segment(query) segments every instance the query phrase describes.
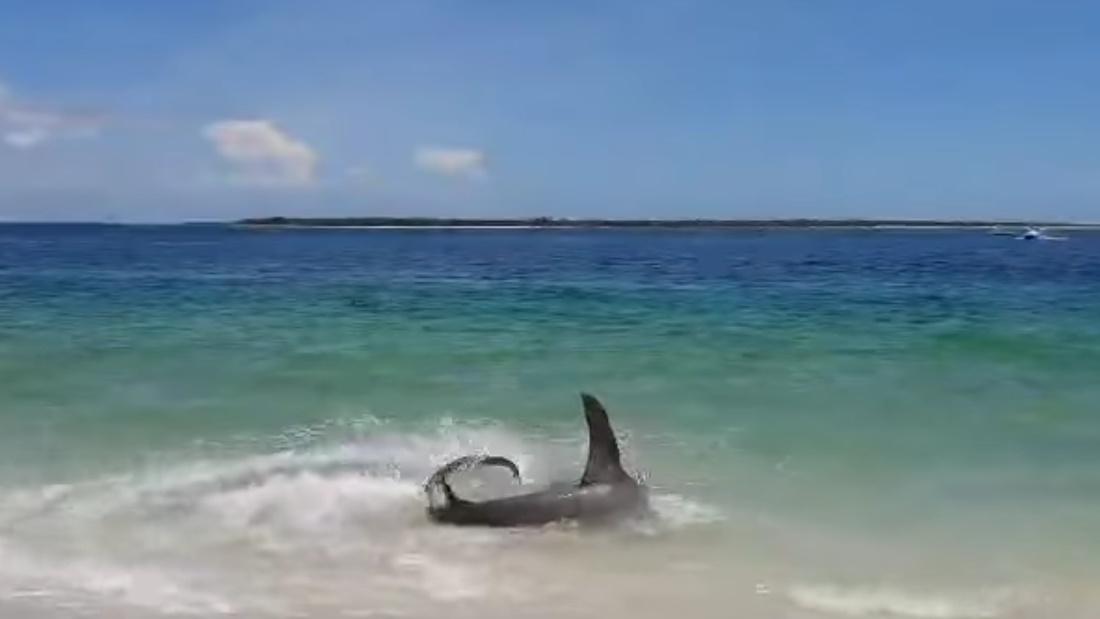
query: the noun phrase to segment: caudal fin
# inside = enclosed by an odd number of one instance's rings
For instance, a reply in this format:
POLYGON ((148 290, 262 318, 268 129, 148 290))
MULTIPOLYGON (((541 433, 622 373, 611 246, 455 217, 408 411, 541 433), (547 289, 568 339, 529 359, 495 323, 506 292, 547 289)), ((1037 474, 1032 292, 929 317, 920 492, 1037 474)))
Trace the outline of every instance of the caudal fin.
POLYGON ((589 434, 588 454, 586 466, 580 481, 581 486, 599 483, 614 483, 630 478, 622 466, 619 446, 605 409, 598 399, 587 393, 581 393, 589 434))
POLYGON ((451 503, 463 502, 455 494, 448 481, 448 476, 455 473, 478 466, 501 466, 508 469, 516 480, 521 480, 519 468, 513 461, 503 456, 481 455, 467 455, 452 460, 435 471, 424 484, 423 489, 430 497, 433 490, 437 488, 441 490, 446 500, 451 503))

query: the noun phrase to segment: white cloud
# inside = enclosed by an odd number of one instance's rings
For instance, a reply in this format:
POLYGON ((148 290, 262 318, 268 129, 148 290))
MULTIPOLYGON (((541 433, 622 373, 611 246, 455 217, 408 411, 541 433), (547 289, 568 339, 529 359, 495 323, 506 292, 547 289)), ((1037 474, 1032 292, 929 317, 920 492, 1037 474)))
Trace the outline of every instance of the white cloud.
POLYGON ((9 130, 3 136, 4 141, 9 145, 18 148, 31 148, 45 141, 49 138, 49 133, 41 128, 32 127, 28 128, 17 128, 9 130))
POLYGON ((485 152, 474 149, 431 147, 423 147, 416 150, 414 158, 417 166, 423 169, 444 175, 457 177, 461 176, 480 177, 487 174, 487 165, 485 152))
POLYGON ((83 138, 95 136, 106 121, 103 115, 89 112, 55 109, 43 105, 30 103, 15 97, 5 85, 0 82, 0 138, 10 146, 23 149, 35 147, 55 137, 66 137, 83 138))
POLYGON ((308 185, 314 183, 319 156, 316 151, 305 143, 292 137, 268 120, 226 120, 213 123, 203 129, 203 136, 213 144, 219 155, 233 166, 238 181, 248 184, 263 185, 308 185))

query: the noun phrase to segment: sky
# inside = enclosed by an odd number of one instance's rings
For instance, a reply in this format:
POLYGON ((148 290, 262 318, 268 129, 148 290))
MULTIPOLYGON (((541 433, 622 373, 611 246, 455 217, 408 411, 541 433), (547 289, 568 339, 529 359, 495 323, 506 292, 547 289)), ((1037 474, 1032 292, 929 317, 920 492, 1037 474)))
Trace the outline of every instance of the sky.
POLYGON ((143 0, 0 1, 0 220, 189 221, 274 215, 321 216, 363 215, 621 217, 1021 218, 1100 222, 1100 2, 1013 0, 559 0, 189 0, 180 3, 143 0))

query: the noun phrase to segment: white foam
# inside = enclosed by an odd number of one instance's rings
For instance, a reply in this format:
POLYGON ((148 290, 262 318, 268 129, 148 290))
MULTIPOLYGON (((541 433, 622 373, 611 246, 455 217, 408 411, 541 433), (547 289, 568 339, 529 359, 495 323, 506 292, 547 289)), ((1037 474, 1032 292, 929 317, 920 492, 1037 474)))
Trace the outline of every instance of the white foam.
POLYGON ((792 587, 788 595, 795 603, 807 609, 854 617, 890 617, 924 619, 986 619, 998 617, 1008 610, 1010 600, 1008 594, 999 591, 954 595, 930 593, 919 593, 888 587, 842 587, 818 585, 792 587))
POLYGON ((146 565, 128 567, 87 559, 35 557, 0 541, 0 575, 0 598, 7 599, 50 597, 57 595, 88 594, 130 605, 152 608, 167 614, 184 613, 227 614, 235 611, 232 604, 216 596, 189 588, 180 582, 180 578, 163 572, 155 567, 146 565))
MULTIPOLYGON (((199 459, 70 484, 0 491, 0 598, 49 599, 52 606, 91 598, 172 613, 312 612, 318 608, 355 608, 361 611, 434 613, 426 604, 527 599, 557 586, 531 574, 569 572, 571 564, 555 565, 580 547, 547 543, 546 535, 429 526, 424 517, 421 481, 437 466, 459 455, 485 451, 513 458, 523 471, 525 482, 541 482, 550 468, 524 441, 497 427, 466 427, 444 422, 435 432, 420 435, 376 432, 355 443, 318 444, 312 432, 290 432, 299 448, 273 454, 199 459)), ((665 530, 720 520, 716 511, 674 494, 655 493, 654 504, 665 530)))
MULTIPOLYGON (((67 485, 0 491, 0 596, 15 598, 89 595, 166 612, 228 612, 247 595, 249 569, 263 565, 264 557, 298 563, 276 568, 269 586, 299 583, 304 594, 325 589, 325 564, 301 562, 300 555, 323 554, 332 560, 373 564, 379 580, 410 572, 407 556, 416 556, 419 540, 408 534, 419 513, 419 478, 437 462, 477 446, 524 459, 522 443, 502 432, 450 431, 434 436, 388 436, 364 443, 219 461, 205 460, 67 485)), ((476 580, 463 576, 464 564, 426 558, 420 561, 412 585, 423 593, 446 596, 477 595, 476 580)), ((354 577, 369 584, 370 570, 354 577)))
POLYGON ((700 502, 694 501, 680 495, 671 493, 653 493, 649 499, 654 510, 665 524, 674 528, 696 525, 716 523, 725 520, 725 515, 718 509, 700 502))

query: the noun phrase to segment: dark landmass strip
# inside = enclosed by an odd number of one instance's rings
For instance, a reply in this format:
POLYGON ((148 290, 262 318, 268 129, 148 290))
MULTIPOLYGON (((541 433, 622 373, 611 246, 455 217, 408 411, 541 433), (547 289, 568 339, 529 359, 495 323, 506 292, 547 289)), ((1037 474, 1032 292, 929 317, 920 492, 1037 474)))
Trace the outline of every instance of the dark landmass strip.
POLYGON ((746 219, 728 220, 706 219, 572 219, 543 217, 522 219, 486 218, 381 217, 298 218, 292 217, 266 217, 238 220, 236 225, 279 227, 420 227, 491 228, 511 227, 520 228, 812 228, 935 227, 946 228, 969 227, 1021 227, 1030 226, 1053 227, 1093 227, 1088 225, 1051 222, 948 220, 787 219, 746 219))

